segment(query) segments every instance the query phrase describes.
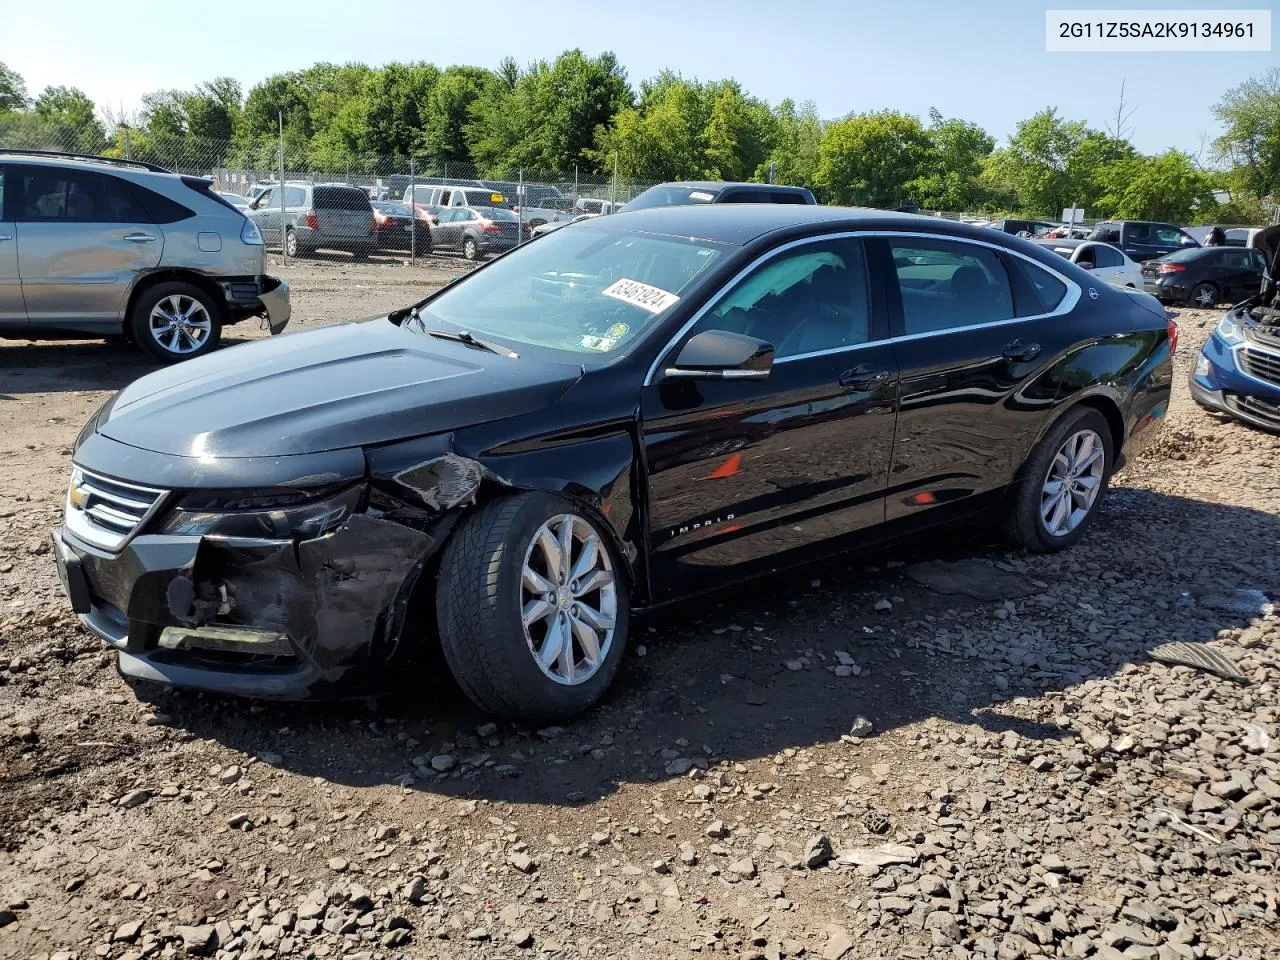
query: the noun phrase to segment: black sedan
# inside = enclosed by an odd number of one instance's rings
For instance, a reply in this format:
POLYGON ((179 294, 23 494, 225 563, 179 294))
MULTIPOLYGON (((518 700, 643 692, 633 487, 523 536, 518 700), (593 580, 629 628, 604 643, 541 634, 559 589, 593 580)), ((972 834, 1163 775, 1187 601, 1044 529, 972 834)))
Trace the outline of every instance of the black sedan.
POLYGON ((1221 302, 1233 303, 1259 292, 1266 269, 1266 260, 1261 250, 1235 247, 1203 247, 1183 250, 1146 261, 1142 266, 1144 289, 1164 302, 1178 303, 1200 308, 1210 308, 1221 302))
POLYGON ((1110 474, 1153 433, 1167 407, 1176 328, 1151 296, 1112 288, 1048 250, 997 232, 931 218, 825 207, 729 204, 647 210, 584 221, 505 255, 384 318, 239 346, 146 376, 108 400, 77 439, 63 525, 53 532, 60 577, 82 622, 119 651, 119 669, 130 677, 238 694, 292 698, 376 690, 422 643, 426 619, 458 684, 483 709, 524 720, 566 716, 588 707, 606 691, 622 661, 632 613, 834 551, 905 537, 977 513, 994 513, 1014 542, 1035 551, 1058 551, 1079 539, 1099 511, 1110 474))
MULTIPOLYGON (((375 248, 386 250, 410 250, 413 240, 413 211, 408 205, 400 201, 372 200, 375 248)), ((429 246, 429 225, 420 222, 418 228, 421 234, 418 241, 425 247, 429 246)))

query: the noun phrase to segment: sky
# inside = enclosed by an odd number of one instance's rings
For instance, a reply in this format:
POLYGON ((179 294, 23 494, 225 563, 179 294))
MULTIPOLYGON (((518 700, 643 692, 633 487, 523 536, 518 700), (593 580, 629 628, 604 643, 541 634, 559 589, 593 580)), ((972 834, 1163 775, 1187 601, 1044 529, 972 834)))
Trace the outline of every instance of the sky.
POLYGON ((0 60, 23 75, 32 96, 51 83, 76 86, 112 110, 136 111, 143 93, 160 88, 188 88, 218 75, 233 75, 245 89, 273 73, 303 68, 317 61, 380 63, 415 60, 494 67, 508 54, 522 63, 550 58, 575 45, 591 56, 612 49, 635 85, 666 67, 703 80, 734 77, 752 94, 773 103, 785 98, 812 102, 827 119, 888 107, 926 118, 930 108, 979 123, 1002 143, 1019 121, 1047 106, 1099 129, 1112 125, 1123 81, 1134 145, 1147 153, 1173 146, 1196 154, 1219 130, 1211 109, 1226 90, 1280 63, 1280 40, 1266 53, 1046 53, 1045 9, 1118 8, 1267 9, 1275 0, 1179 0, 1079 3, 1026 0, 702 0, 467 0, 444 3, 433 0, 278 0, 267 4, 230 0, 194 5, 142 0, 124 4, 90 0, 59 0, 55 43, 49 36, 49 7, 26 0, 0 0, 0 60))

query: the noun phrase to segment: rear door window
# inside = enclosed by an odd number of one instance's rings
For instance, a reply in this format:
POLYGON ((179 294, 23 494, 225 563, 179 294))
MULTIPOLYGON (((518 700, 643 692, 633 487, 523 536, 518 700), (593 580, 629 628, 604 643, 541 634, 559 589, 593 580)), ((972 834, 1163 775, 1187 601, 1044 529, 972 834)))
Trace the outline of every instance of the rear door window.
POLYGON ((1133 223, 1128 225, 1127 229, 1128 237, 1128 242, 1140 244, 1151 244, 1155 243, 1155 235, 1150 224, 1140 223, 1133 223))
POLYGON ((1166 245, 1179 245, 1183 242, 1184 236, 1183 232, 1177 227, 1170 225, 1157 225, 1154 230, 1158 243, 1166 245))
POLYGON ((304 187, 298 186, 290 186, 284 188, 284 200, 286 208, 301 207, 306 203, 306 191, 304 187))
POLYGON ((940 238, 913 238, 889 239, 890 247, 901 294, 905 335, 925 334, 978 324, 1012 319, 1014 315, 1012 289, 1008 273, 994 250, 975 244, 940 238))
POLYGON ((1103 244, 1099 244, 1092 247, 1092 251, 1095 263, 1097 267, 1118 267, 1122 265, 1123 261, 1120 253, 1113 248, 1103 244))
POLYGON ((21 207, 17 219, 29 222, 141 223, 152 222, 128 185, 117 178, 88 171, 51 168, 30 168, 24 171, 21 207))

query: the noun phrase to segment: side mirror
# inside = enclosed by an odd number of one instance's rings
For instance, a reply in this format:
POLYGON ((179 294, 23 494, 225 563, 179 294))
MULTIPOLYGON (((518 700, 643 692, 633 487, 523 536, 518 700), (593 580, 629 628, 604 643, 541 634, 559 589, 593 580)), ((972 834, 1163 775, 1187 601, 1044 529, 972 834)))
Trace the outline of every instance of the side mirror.
POLYGON ((664 370, 664 378, 701 379, 762 379, 769 376, 775 349, 773 344, 747 335, 721 330, 708 330, 696 335, 685 344, 676 359, 675 365, 664 370))

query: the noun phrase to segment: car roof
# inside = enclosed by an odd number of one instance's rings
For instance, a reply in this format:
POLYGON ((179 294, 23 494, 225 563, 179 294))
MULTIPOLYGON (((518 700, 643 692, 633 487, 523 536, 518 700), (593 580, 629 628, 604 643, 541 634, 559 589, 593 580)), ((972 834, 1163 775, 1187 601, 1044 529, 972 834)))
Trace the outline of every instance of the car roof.
POLYGON ((605 229, 623 227, 640 232, 695 238, 736 246, 742 246, 763 235, 793 228, 843 227, 850 230, 914 230, 1006 244, 1018 241, 1001 232, 935 217, 863 208, 789 204, 699 204, 657 207, 621 212, 597 219, 592 228, 605 229))

